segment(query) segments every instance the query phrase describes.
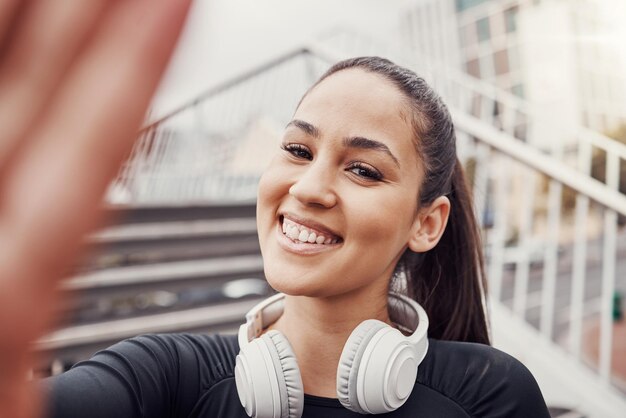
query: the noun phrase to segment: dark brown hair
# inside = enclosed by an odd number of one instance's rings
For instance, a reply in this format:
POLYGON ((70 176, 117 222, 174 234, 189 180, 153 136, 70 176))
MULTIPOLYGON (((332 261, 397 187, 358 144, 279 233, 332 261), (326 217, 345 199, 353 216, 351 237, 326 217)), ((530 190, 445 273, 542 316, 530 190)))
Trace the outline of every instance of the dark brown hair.
POLYGON ((463 168, 456 155, 456 138, 451 116, 444 102, 425 81, 412 71, 380 57, 360 57, 342 61, 334 65, 322 75, 316 84, 338 71, 355 68, 380 75, 395 84, 406 97, 412 111, 416 150, 423 164, 424 178, 418 199, 418 208, 429 206, 437 197, 444 195, 450 199, 451 209, 446 228, 439 243, 427 253, 416 253, 407 248, 396 267, 395 282, 406 276, 406 293, 425 308, 430 319, 429 336, 439 339, 490 344, 485 311, 486 287, 483 256, 479 229, 474 215, 472 200, 465 178, 463 168))

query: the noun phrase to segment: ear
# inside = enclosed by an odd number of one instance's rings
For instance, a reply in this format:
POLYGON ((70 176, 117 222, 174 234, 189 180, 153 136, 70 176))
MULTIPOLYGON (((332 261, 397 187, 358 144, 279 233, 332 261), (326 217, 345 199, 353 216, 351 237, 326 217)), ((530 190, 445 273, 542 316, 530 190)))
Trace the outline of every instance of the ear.
POLYGON ((446 227, 450 211, 450 200, 445 196, 441 196, 436 199, 427 207, 420 209, 413 224, 410 238, 407 246, 414 252, 420 253, 425 252, 433 248, 439 241, 446 227))

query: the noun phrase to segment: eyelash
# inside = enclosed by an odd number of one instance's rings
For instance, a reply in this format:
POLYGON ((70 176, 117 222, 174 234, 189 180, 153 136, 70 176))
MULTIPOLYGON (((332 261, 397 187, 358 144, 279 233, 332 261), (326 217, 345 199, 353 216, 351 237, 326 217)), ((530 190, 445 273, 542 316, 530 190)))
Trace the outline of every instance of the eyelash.
MULTIPOLYGON (((378 171, 360 162, 353 162, 348 169, 350 171, 356 175, 369 181, 381 181, 383 178, 382 174, 378 171), (358 172, 354 172, 355 168, 358 172)), ((312 160, 312 155, 306 147, 300 144, 283 144, 280 148, 297 158, 304 158, 308 160, 312 160)))

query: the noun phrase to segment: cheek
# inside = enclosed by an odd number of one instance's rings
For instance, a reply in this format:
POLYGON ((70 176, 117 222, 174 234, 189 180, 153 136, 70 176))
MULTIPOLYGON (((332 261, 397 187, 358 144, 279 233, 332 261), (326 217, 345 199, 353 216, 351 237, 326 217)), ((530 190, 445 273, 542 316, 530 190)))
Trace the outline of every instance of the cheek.
POLYGON ((376 190, 358 197, 354 196, 349 202, 352 209, 348 211, 346 218, 350 224, 348 230, 352 232, 356 241, 361 242, 369 242, 371 247, 379 249, 383 246, 392 252, 396 251, 407 242, 413 218, 415 203, 410 193, 395 189, 382 193, 376 190))
POLYGON ((285 171, 280 167, 280 163, 276 161, 272 161, 261 177, 259 182, 257 196, 257 227, 260 233, 266 232, 268 228, 273 226, 279 202, 289 191, 289 187, 288 176, 285 175, 285 171))
POLYGON ((279 161, 274 160, 263 173, 260 179, 258 189, 258 198, 259 204, 272 201, 288 192, 289 188, 287 178, 289 177, 286 170, 282 168, 279 161))

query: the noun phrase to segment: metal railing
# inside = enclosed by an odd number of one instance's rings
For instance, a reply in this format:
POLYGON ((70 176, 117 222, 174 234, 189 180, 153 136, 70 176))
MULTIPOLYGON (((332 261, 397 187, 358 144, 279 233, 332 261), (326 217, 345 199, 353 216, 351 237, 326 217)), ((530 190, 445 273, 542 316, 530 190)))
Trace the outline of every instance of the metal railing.
POLYGON ((304 49, 299 48, 280 56, 254 71, 248 72, 202 94, 196 99, 152 123, 143 130, 128 159, 110 190, 109 202, 137 204, 180 201, 255 201, 256 186, 263 169, 260 164, 269 160, 271 154, 277 150, 277 141, 300 97, 319 74, 326 63, 304 49))
MULTIPOLYGON (((626 229, 618 225, 618 215, 626 216, 626 197, 610 187, 528 146, 462 112, 454 112, 455 124, 459 133, 459 141, 465 143, 462 158, 473 168, 472 177, 478 214, 494 213, 491 228, 485 228, 491 303, 505 305, 517 317, 533 325, 544 340, 565 347, 573 365, 595 372, 595 381, 579 382, 581 397, 571 401, 572 405, 590 394, 588 388, 598 384, 602 387, 605 406, 613 408, 609 416, 616 416, 626 408, 623 364, 618 369, 613 363, 621 360, 614 337, 613 298, 616 289, 626 289, 626 229)), ((565 379, 569 372, 555 367, 554 373, 561 373, 565 379)), ((537 349, 529 343, 527 349, 537 349)))

